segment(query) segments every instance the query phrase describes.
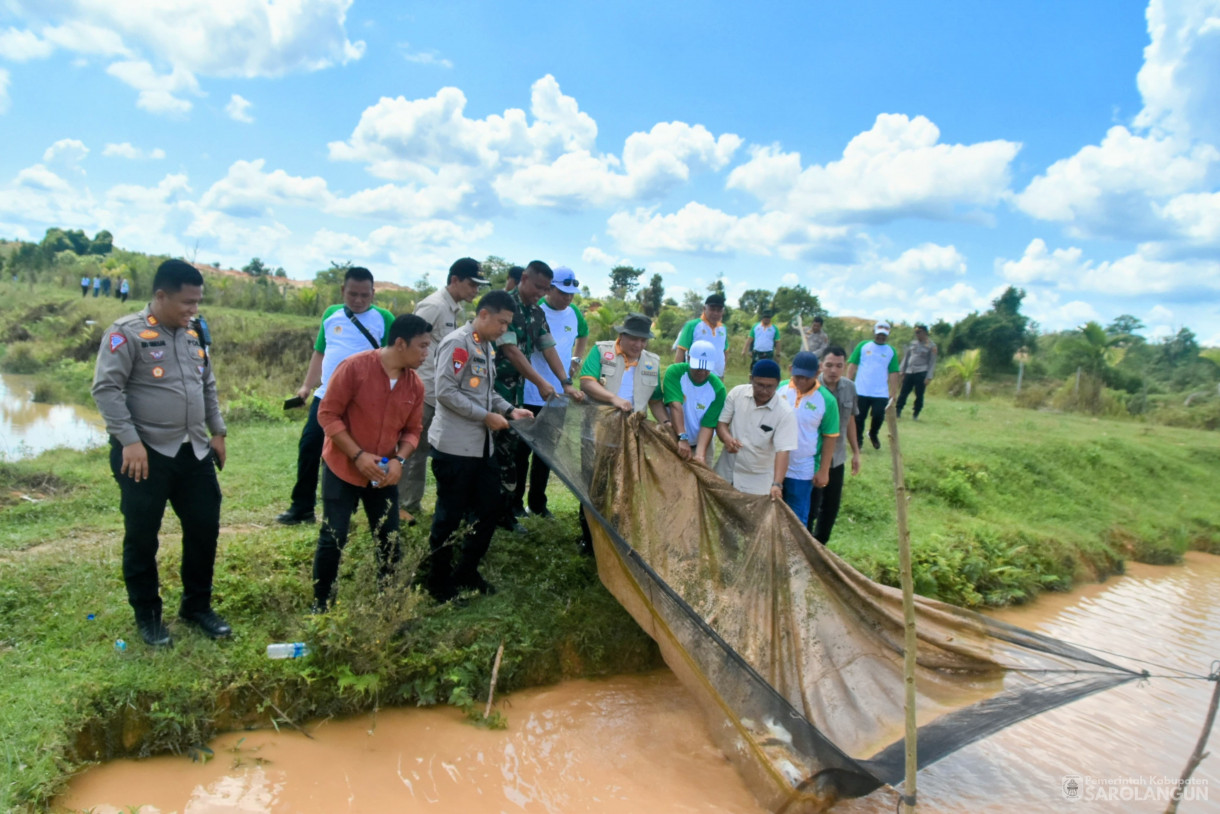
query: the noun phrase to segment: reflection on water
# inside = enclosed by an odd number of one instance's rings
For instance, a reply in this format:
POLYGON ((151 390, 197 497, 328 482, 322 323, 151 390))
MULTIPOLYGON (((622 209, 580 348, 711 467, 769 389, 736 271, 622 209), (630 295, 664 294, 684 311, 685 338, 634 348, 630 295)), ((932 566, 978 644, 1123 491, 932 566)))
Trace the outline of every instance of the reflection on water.
MULTIPOLYGON (((580 681, 514 694, 506 703, 507 732, 485 732, 464 724, 452 709, 404 709, 314 726, 315 742, 288 731, 223 735, 213 745, 217 758, 204 766, 179 757, 114 762, 78 777, 60 806, 116 813, 141 804, 144 814, 173 811, 186 813, 379 811, 544 812, 761 812, 733 770, 713 746, 694 703, 669 672, 592 682, 580 681)), ((1166 802, 1154 800, 1067 801, 1062 791, 1066 775, 1078 776, 1085 791, 1102 783, 1128 785, 1144 795, 1164 779, 1177 779, 1198 738, 1212 687, 1208 682, 1156 678, 1142 686, 1130 684, 1035 717, 958 752, 919 773, 920 812, 1161 812, 1166 802)), ((1220 557, 1191 553, 1179 567, 1130 566, 1128 576, 995 615, 1003 620, 1075 642, 1201 673, 1220 655, 1220 557)), ((1220 746, 1213 737, 1212 752, 1195 773, 1198 791, 1211 796, 1182 803, 1181 814, 1220 810, 1220 746)), ((886 788, 864 799, 840 804, 835 812, 894 812, 896 793, 886 788)))
POLYGON ((33 383, 31 377, 0 374, 0 460, 13 460, 34 456, 51 448, 64 447, 83 449, 105 443, 107 437, 102 420, 96 412, 80 406, 40 404, 30 400, 33 383))

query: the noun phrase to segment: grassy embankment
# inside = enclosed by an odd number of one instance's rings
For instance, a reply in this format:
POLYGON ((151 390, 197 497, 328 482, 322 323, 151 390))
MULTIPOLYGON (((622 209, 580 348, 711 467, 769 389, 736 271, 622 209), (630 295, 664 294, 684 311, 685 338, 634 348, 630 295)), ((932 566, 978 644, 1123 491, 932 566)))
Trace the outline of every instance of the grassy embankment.
MULTIPOLYGON (((598 583, 592 563, 575 554, 575 503, 553 487, 556 521, 532 521, 530 539, 498 533, 486 568, 502 592, 460 608, 437 610, 405 590, 376 598, 367 566, 371 552, 359 524, 349 547, 340 606, 321 621, 305 616, 314 528, 279 528, 270 520, 283 506, 292 481, 298 422, 272 422, 274 399, 292 391, 302 371, 314 320, 219 310, 209 314, 218 340, 215 365, 231 411, 230 464, 221 477, 226 496, 216 582, 218 606, 238 629, 235 640, 218 644, 181 629, 173 651, 153 654, 136 641, 120 578, 121 519, 104 452, 52 452, 30 461, 0 466, 0 586, 0 811, 41 807, 80 762, 122 754, 188 750, 221 729, 353 712, 381 705, 450 702, 473 708, 472 697, 485 693, 495 648, 505 642, 500 690, 582 675, 621 672, 656 665, 655 649, 598 583), (310 640, 316 654, 304 662, 270 662, 261 652, 267 641, 310 640), (113 649, 120 636, 130 643, 123 655, 113 649)), ((976 404, 936 398, 919 424, 902 424, 918 589, 963 605, 1005 604, 1116 572, 1124 559, 1171 562, 1189 547, 1220 552, 1220 500, 1213 487, 1220 469, 1220 437, 1207 433, 1022 410, 997 400, 976 404)), ((50 385, 80 392, 61 357, 90 340, 94 349, 115 305, 46 292, 38 300, 0 295, 0 331, 7 359, 15 351, 35 361, 50 385), (67 306, 33 321, 25 318, 41 304, 62 301, 67 306), (19 321, 32 333, 23 350, 11 337, 19 321), (95 336, 82 337, 84 315, 97 309, 95 336), (41 333, 51 316, 74 330, 41 333)), ((849 481, 833 548, 866 573, 892 584, 897 580, 889 454, 868 449, 862 476, 849 481)), ((177 522, 168 514, 161 560, 168 609, 177 599, 177 522)), ((424 532, 413 530, 407 540, 415 557, 425 544, 424 532)))

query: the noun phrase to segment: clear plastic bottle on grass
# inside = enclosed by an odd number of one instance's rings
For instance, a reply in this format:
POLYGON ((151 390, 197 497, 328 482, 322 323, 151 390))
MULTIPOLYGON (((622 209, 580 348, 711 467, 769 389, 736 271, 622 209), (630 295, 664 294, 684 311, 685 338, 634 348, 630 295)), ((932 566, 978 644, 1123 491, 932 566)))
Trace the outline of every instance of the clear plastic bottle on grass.
POLYGON ((304 657, 309 654, 309 648, 304 642, 296 642, 294 643, 277 643, 269 644, 266 649, 266 654, 268 658, 275 659, 292 659, 304 657))

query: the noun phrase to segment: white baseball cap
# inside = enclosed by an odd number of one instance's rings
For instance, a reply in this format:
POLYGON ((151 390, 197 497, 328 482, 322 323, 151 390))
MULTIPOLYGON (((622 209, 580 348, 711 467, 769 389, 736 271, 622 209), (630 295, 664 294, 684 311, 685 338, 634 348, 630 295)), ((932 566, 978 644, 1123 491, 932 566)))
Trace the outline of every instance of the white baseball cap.
POLYGON ((874 328, 874 334, 879 333, 888 335, 890 332, 890 325, 886 322, 882 321, 877 323, 874 328))
POLYGON ((703 340, 698 340, 693 343, 688 354, 688 361, 691 369, 702 370, 713 370, 715 366, 715 362, 716 354, 714 346, 709 341, 703 340))

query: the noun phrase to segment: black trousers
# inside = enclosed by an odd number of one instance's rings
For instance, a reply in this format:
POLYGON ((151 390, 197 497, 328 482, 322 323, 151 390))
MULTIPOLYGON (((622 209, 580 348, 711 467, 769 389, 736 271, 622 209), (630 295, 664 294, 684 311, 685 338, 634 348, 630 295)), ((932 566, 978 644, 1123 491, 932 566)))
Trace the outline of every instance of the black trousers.
MULTIPOLYGON (((531 447, 518 437, 516 454, 517 470, 516 482, 512 498, 512 509, 519 509, 527 505, 531 513, 540 514, 546 511, 547 505, 546 489, 548 485, 550 470, 544 461, 534 454, 531 447)), ((543 406, 524 405, 536 418, 542 410, 543 406)))
POLYGON ((863 446, 865 424, 871 409, 872 415, 868 433, 872 437, 877 436, 884 422, 885 409, 888 402, 888 397, 876 397, 858 396, 857 435, 859 444, 863 446))
POLYGON ((830 467, 827 486, 820 488, 814 487, 812 491, 809 518, 807 527, 813 536, 824 545, 828 543, 840 508, 846 465, 846 463, 830 467))
POLYGON ((762 359, 774 359, 774 351, 752 351, 752 365, 762 359))
POLYGON ((389 575, 400 558, 398 498, 397 486, 390 487, 358 486, 348 483, 332 473, 329 468, 322 464, 322 490, 323 518, 315 553, 313 569, 314 600, 323 606, 331 601, 342 552, 348 540, 351 519, 358 505, 363 504, 368 523, 376 541, 375 554, 381 578, 389 575))
POLYGON ((896 412, 900 416, 910 393, 914 389, 915 395, 913 407, 913 416, 918 417, 923 407, 926 384, 927 371, 904 374, 901 390, 896 403, 896 412))
POLYGON ((139 483, 121 472, 122 446, 112 436, 110 454, 111 471, 119 487, 125 528, 122 562, 124 580, 130 605, 138 612, 161 609, 158 568, 156 558, 159 546, 159 532, 167 502, 171 505, 183 528, 183 549, 180 575, 183 587, 180 612, 193 613, 210 609, 214 563, 220 524, 221 493, 211 455, 197 459, 190 443, 183 444, 174 457, 168 457, 148 448, 149 475, 139 483))
POLYGON ((315 508, 321 456, 325 438, 325 434, 318 421, 317 417, 321 399, 316 397, 311 402, 307 420, 302 430, 298 445, 297 478, 291 494, 291 507, 301 512, 312 512, 315 508))
POLYGON ((462 588, 477 584, 478 566, 488 549, 503 505, 500 493, 500 469, 492 456, 472 457, 452 455, 433 448, 431 465, 437 488, 437 497, 429 541, 431 553, 426 570, 425 585, 432 595, 442 601, 453 596, 462 588), (474 529, 459 540, 451 539, 469 514, 474 518, 474 529), (456 566, 454 560, 454 547, 459 549, 456 566))

